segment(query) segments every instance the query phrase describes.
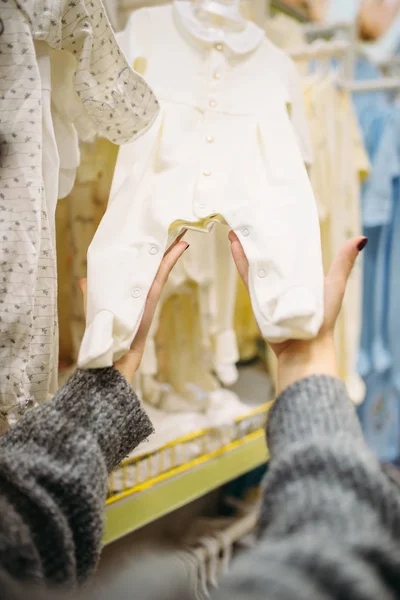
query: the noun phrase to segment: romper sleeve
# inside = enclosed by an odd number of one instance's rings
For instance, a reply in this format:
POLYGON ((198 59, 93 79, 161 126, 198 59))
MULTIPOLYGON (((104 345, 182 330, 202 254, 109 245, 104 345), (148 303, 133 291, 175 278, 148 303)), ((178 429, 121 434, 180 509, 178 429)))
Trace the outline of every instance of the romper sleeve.
POLYGON ((129 142, 148 129, 159 112, 158 102, 154 94, 143 78, 133 70, 120 49, 101 0, 63 0, 52 5, 47 19, 47 13, 36 19, 34 37, 47 42, 54 51, 52 58, 52 96, 58 107, 62 106, 66 116, 75 127, 81 139, 87 140, 97 135, 105 137, 117 145, 129 142))
POLYGON ((302 86, 300 76, 295 65, 292 60, 288 57, 288 80, 289 96, 291 104, 291 119, 305 164, 309 167, 313 162, 313 155, 311 139, 303 97, 302 86))

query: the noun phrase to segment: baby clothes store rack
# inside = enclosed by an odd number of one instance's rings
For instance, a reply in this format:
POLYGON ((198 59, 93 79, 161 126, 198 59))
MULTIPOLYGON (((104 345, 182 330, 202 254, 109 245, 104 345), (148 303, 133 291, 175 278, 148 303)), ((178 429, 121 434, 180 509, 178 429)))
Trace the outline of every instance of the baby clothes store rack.
MULTIPOLYGON (((105 541, 110 542, 154 519, 225 481, 266 460, 263 430, 268 406, 253 407, 238 403, 230 416, 210 417, 200 412, 189 417, 186 413, 172 415, 164 412, 157 407, 148 407, 157 429, 164 434, 151 438, 146 447, 142 447, 122 463, 110 478, 105 541), (192 475, 194 469, 204 469, 204 484, 192 475), (151 498, 154 511, 149 512, 147 499, 151 498), (160 494, 165 498, 165 502, 159 503, 160 494), (165 429, 164 424, 170 422, 170 426, 165 429), (182 480, 178 486, 177 478, 182 480)), ((82 163, 78 171, 78 180, 70 198, 59 206, 60 221, 57 226, 66 238, 71 234, 78 254, 64 257, 64 262, 59 263, 60 287, 66 294, 60 304, 61 310, 69 304, 70 287, 63 283, 72 266, 74 295, 73 332, 72 338, 76 356, 84 325, 77 280, 84 275, 86 249, 106 206, 116 155, 114 148, 102 139, 81 148, 82 163)), ((349 53, 350 43, 347 39, 328 41, 319 41, 314 45, 305 43, 291 48, 290 53, 299 65, 319 60, 326 62, 333 58, 344 64, 349 53)), ((163 327, 163 318, 156 343, 161 367, 171 338, 170 329, 163 327)), ((258 350, 258 329, 246 326, 245 332, 254 331, 252 340, 246 339, 247 348, 253 346, 251 357, 258 350)), ((241 303, 239 323, 252 319, 249 302, 245 299, 245 309, 241 303)), ((138 6, 136 1, 126 0, 119 11, 121 19, 133 8, 138 6)), ((171 297, 171 306, 166 306, 167 321, 172 323, 178 302, 171 297)), ((182 288, 182 306, 193 301, 191 287, 182 288)), ((140 376, 135 387, 139 393, 147 388, 149 380, 140 376)), ((225 400, 231 392, 223 389, 219 405, 230 406, 225 400)), ((265 15, 275 10, 275 3, 268 8, 264 2, 265 15)), ((176 338, 177 349, 181 342, 176 338)), ((162 385, 168 385, 168 381, 163 380, 162 385)), ((307 86, 304 78, 305 91, 307 86)), ((60 321, 68 322, 67 318, 60 321)))
MULTIPOLYGON (((185 413, 172 415, 153 405, 149 408, 158 429, 164 432, 157 442, 156 437, 123 462, 110 478, 105 541, 111 542, 249 469, 260 465, 267 457, 263 433, 267 412, 267 405, 254 407, 237 403, 230 416, 213 422, 202 410, 188 418, 185 413), (198 469, 204 473, 203 482, 193 472, 198 469), (163 423, 173 424, 164 430, 163 423), (166 500, 160 503, 160 495, 166 500)), ((314 152, 314 166, 310 172, 315 194, 322 198, 319 204, 320 218, 331 237, 331 198, 321 186, 323 180, 329 181, 334 173, 345 171, 346 177, 336 179, 343 188, 335 188, 336 196, 346 186, 345 204, 353 208, 358 203, 360 179, 368 169, 349 101, 348 82, 353 82, 354 43, 349 29, 342 24, 335 29, 330 28, 330 39, 320 39, 315 27, 297 25, 298 35, 304 38, 304 43, 291 45, 288 51, 302 72, 302 85, 314 152), (329 139, 324 151, 320 152, 318 133, 323 122, 330 131, 329 118, 333 114, 338 121, 337 136, 329 139), (339 65, 335 71, 323 69, 313 77, 307 77, 308 65, 315 63, 327 64, 333 60, 339 65), (350 158, 341 165, 338 161, 340 156, 348 156, 350 147, 350 158), (323 110, 324 101, 334 112, 323 110), (357 161, 353 157, 352 147, 356 149, 357 161), (316 108, 317 121, 312 120, 316 108), (307 36, 313 41, 307 44, 307 36), (337 30, 342 35, 337 39, 337 30)), ((73 333, 74 359, 84 325, 76 280, 84 275, 86 248, 106 207, 116 155, 115 149, 102 139, 81 147, 82 163, 78 171, 78 180, 70 198, 59 207, 60 220, 57 227, 68 237, 71 233, 78 255, 65 256, 59 266, 61 292, 66 294, 60 302, 61 310, 68 305, 71 286, 63 283, 69 277, 72 262, 74 298, 73 333)), ((248 300, 245 296, 234 326, 240 332, 240 324, 246 322, 245 331, 253 333, 245 341, 250 357, 257 356, 259 340, 258 328, 248 325, 252 318, 248 300)), ((165 368, 172 340, 178 349, 183 340, 164 325, 161 317, 159 334, 154 339, 161 368, 165 368)), ((362 386, 356 379, 353 367, 355 352, 353 346, 350 353, 343 353, 342 372, 357 403, 365 396, 362 386)), ((177 306, 195 305, 191 286, 184 285, 180 299, 172 298, 166 309, 167 321, 172 324, 177 306)), ((252 14, 258 22, 276 10, 277 3, 257 3, 252 14)), ((144 4, 138 0, 125 0, 119 8, 120 24, 131 10, 144 4)), ((155 379, 139 375, 136 390, 160 389, 155 379)), ((218 404, 226 406, 230 390, 217 390, 210 370, 208 384, 212 393, 222 394, 218 404)), ((277 30, 286 17, 268 20, 277 30)), ((357 275, 354 282, 355 298, 360 292, 360 280, 357 275)), ((333 249, 330 241, 325 263, 330 261, 333 249)), ((353 213, 354 234, 358 233, 357 215, 353 213)), ((345 346, 346 330, 344 326, 339 343, 345 346)), ((164 390, 170 383, 164 378, 160 380, 164 390)), ((146 363, 150 373, 154 372, 151 360, 146 363)), ((268 358, 266 362, 273 374, 272 361, 268 358)), ((285 41, 284 30, 276 37, 285 41)), ((337 239, 341 239, 347 232, 340 231, 337 239)), ((178 312, 185 320, 187 312, 178 312)), ((242 345, 239 334, 239 352, 242 345)), ((325 29, 322 37, 328 37, 325 29)))
MULTIPOLYGON (((399 458, 400 409, 399 380, 397 373, 398 356, 396 339, 400 325, 395 307, 398 303, 396 293, 397 288, 396 275, 399 256, 396 241, 398 234, 398 186, 399 170, 397 166, 399 153, 397 141, 399 129, 399 116, 398 99, 400 91, 399 58, 393 54, 398 46, 400 22, 399 16, 381 40, 372 44, 360 43, 352 36, 353 50, 353 67, 340 82, 341 87, 351 93, 371 163, 369 177, 364 179, 362 191, 362 218, 364 234, 369 238, 368 248, 363 257, 363 313, 360 344, 358 351, 357 371, 366 383, 366 398, 358 410, 364 433, 369 444, 381 461, 393 461, 399 458)), ((332 35, 336 28, 334 24, 328 27, 306 26, 311 35, 332 35)), ((351 23, 346 30, 351 32, 351 23)))

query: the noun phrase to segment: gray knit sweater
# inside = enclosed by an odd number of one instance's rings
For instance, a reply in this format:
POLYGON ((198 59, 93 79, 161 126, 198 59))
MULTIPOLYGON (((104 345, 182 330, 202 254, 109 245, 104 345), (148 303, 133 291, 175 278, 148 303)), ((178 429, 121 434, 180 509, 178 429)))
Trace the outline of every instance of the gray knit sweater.
MULTIPOLYGON (((265 481, 258 544, 236 560, 231 572, 214 595, 215 600, 387 600, 400 597, 400 498, 398 490, 383 472, 364 442, 354 410, 340 381, 324 376, 315 376, 296 383, 279 397, 270 415, 267 434, 271 457, 269 472, 265 481)), ((71 587, 88 578, 95 568, 100 549, 107 475, 132 449, 152 432, 152 426, 133 392, 119 373, 111 368, 92 372, 77 371, 51 402, 27 414, 14 429, 0 439, 0 597, 8 600, 32 597, 32 580, 41 585, 62 584, 71 587), (22 592, 15 580, 25 581, 22 592)), ((141 574, 137 588, 104 593, 85 591, 82 597, 119 599, 126 598, 157 600, 163 596, 180 600, 185 596, 172 575, 166 559, 165 568, 156 569, 165 594, 156 586, 153 568, 141 574)), ((38 598, 47 597, 45 592, 38 590, 38 598)), ((57 598, 54 589, 49 597, 57 598)))

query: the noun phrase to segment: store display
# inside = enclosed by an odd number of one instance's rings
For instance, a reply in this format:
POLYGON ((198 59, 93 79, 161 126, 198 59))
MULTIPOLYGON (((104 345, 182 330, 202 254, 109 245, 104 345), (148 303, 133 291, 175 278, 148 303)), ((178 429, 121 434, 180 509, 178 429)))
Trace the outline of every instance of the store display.
POLYGON ((78 158, 75 129, 84 139, 100 133, 118 143, 126 142, 150 124, 158 110, 157 101, 143 79, 129 68, 118 47, 99 0, 87 4, 83 0, 70 4, 60 1, 49 2, 45 18, 30 2, 24 8, 11 2, 2 3, 2 17, 7 23, 7 36, 1 36, 0 66, 2 75, 0 109, 2 117, 1 208, 3 215, 1 250, 3 269, 0 316, 3 339, 0 362, 1 379, 0 400, 3 417, 13 423, 28 406, 44 400, 57 388, 57 344, 56 275, 54 233, 54 213, 58 195, 70 187, 78 158), (56 105, 57 116, 53 123, 51 102, 56 105), (58 178, 59 167, 64 170, 58 178), (52 70, 53 59, 57 66, 52 70))
POLYGON ((190 413, 187 408, 185 414, 171 414, 168 410, 163 411, 146 404, 146 410, 156 430, 156 434, 150 437, 145 447, 140 447, 131 454, 113 474, 110 481, 110 496, 129 490, 179 466, 189 464, 195 460, 221 450, 250 433, 254 433, 262 429, 266 420, 266 405, 251 409, 251 407, 238 400, 235 394, 227 390, 219 390, 211 396, 209 410, 200 414, 194 410, 190 413))
POLYGON ((293 120, 301 108, 296 103, 296 74, 290 60, 266 40, 252 39, 252 53, 246 34, 243 39, 242 56, 233 55, 229 61, 231 42, 205 48, 200 55, 197 49, 203 41, 192 38, 178 4, 140 10, 133 14, 120 41, 131 65, 139 58, 146 64, 145 75, 161 100, 162 110, 157 124, 134 146, 125 146, 118 158, 109 206, 88 252, 89 299, 88 304, 88 324, 78 363, 89 368, 109 364, 128 348, 139 323, 146 296, 166 245, 169 226, 176 224, 175 232, 187 225, 206 230, 221 216, 239 233, 250 260, 250 284, 253 307, 264 335, 273 339, 310 336, 317 332, 322 316, 322 268, 320 259, 317 215, 314 200, 296 138, 287 113, 287 103, 293 105, 293 120), (251 91, 252 73, 265 73, 265 89, 259 85, 251 91), (117 263, 122 266, 128 262, 135 276, 129 280, 114 268, 117 263), (190 74, 199 69, 203 74, 194 88, 185 88, 190 74), (267 249, 264 235, 258 233, 262 222, 269 233, 267 249), (162 49, 151 42, 161 37, 167 41, 162 49), (301 189, 301 201, 291 202, 296 187, 297 199, 301 189), (101 284, 96 274, 101 267, 102 281, 109 281, 101 284), (168 61, 167 48, 174 55, 174 61, 168 61), (290 251, 287 240, 295 246, 296 252, 290 251), (121 214, 126 217, 121 231, 121 214), (264 116, 265 105, 269 108, 268 116, 264 116), (210 80, 204 70, 208 64, 210 80), (299 233, 306 227, 307 237, 299 233), (274 204, 264 200, 274 197, 274 204), (306 261, 309 268, 299 268, 306 261), (191 190, 188 202, 186 189, 191 190))
MULTIPOLYGON (((400 121, 397 46, 398 13, 395 9, 385 35, 373 46, 356 43, 353 22, 361 2, 266 2, 265 12, 251 0, 178 0, 160 6, 140 0, 104 0, 53 0, 39 11, 3 0, 1 22, 7 23, 7 38, 0 33, 0 249, 2 272, 0 291, 0 431, 13 424, 29 407, 48 398, 58 385, 59 366, 62 379, 76 367, 96 368, 110 365, 128 349, 139 325, 150 288, 164 252, 182 230, 190 246, 171 273, 155 315, 134 387, 156 431, 118 466, 109 478, 105 543, 112 542, 237 478, 227 517, 197 517, 186 530, 176 559, 192 583, 193 594, 202 599, 227 570, 239 539, 250 545, 257 512, 252 505, 235 510, 244 488, 258 484, 266 467, 265 425, 273 391, 276 360, 262 340, 305 339, 317 334, 323 315, 323 275, 345 241, 363 232, 370 240, 352 272, 335 332, 339 372, 357 409, 366 440, 381 461, 395 461, 400 455, 400 344, 398 311, 400 242, 400 121), (250 295, 237 273, 228 237, 231 228, 237 232, 250 264, 250 295), (87 318, 84 313, 79 279, 88 275, 87 318), (327 22, 302 25, 307 13, 327 22), (251 363, 246 372, 239 360, 251 363)), ((221 514, 221 502, 215 498, 215 510, 221 514)))

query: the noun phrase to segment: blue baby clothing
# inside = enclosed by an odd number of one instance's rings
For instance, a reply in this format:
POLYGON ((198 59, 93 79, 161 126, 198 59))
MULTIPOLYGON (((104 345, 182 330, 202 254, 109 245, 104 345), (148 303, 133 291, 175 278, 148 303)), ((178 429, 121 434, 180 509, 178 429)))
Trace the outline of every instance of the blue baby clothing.
POLYGON ((376 104, 367 108, 358 106, 361 121, 364 127, 363 132, 372 164, 371 173, 362 190, 362 216, 365 235, 369 238, 369 243, 365 250, 363 258, 364 262, 363 271, 364 282, 363 289, 363 319, 358 366, 360 375, 365 376, 376 367, 380 373, 389 367, 391 362, 384 332, 385 307, 387 303, 387 267, 390 248, 391 227, 390 220, 392 201, 392 181, 398 172, 399 166, 395 156, 395 142, 391 133, 392 108, 379 100, 376 104))
POLYGON ((388 380, 385 374, 377 373, 372 373, 366 378, 367 394, 365 401, 358 408, 358 413, 362 426, 365 437, 370 447, 382 462, 393 462, 399 455, 400 424, 399 409, 399 395, 388 380))
MULTIPOLYGON (((400 455, 400 421, 399 394, 400 386, 396 388, 396 382, 400 383, 400 345, 396 347, 400 320, 395 308, 399 303, 395 296, 400 287, 396 267, 400 260, 400 245, 396 242, 400 229, 400 215, 397 207, 399 199, 400 155, 399 151, 400 111, 382 91, 368 94, 355 94, 354 103, 371 163, 371 172, 362 189, 362 215, 364 232, 370 241, 363 254, 363 313, 358 366, 358 371, 365 380, 367 388, 367 395, 363 405, 359 407, 358 412, 366 439, 381 461, 392 461, 400 455)), ((364 60, 360 60, 356 70, 358 79, 372 79, 381 76, 376 68, 364 60)))
POLYGON ((363 322, 359 360, 359 373, 366 378, 367 396, 364 404, 359 410, 359 415, 367 441, 380 460, 394 460, 400 455, 400 438, 399 434, 400 410, 399 398, 400 386, 400 352, 399 335, 400 271, 398 267, 400 259, 400 111, 395 105, 391 107, 380 107, 383 111, 380 119, 375 120, 375 140, 379 140, 375 146, 371 174, 363 191, 363 214, 364 230, 369 239, 364 258, 363 322))
MULTIPOLYGON (((399 334, 400 312, 400 173, 393 183, 392 237, 391 240, 391 251, 390 262, 388 268, 389 294, 387 325, 388 339, 392 357, 392 382, 397 391, 400 392, 400 338, 399 334)), ((398 144, 398 151, 400 144, 400 115, 398 115, 397 131, 393 135, 397 134, 398 144)))

